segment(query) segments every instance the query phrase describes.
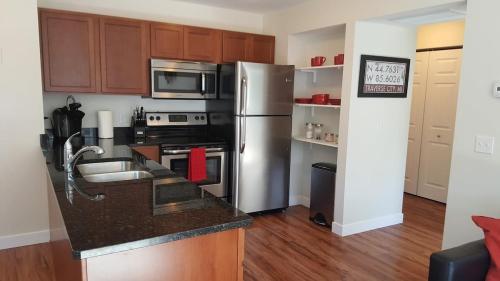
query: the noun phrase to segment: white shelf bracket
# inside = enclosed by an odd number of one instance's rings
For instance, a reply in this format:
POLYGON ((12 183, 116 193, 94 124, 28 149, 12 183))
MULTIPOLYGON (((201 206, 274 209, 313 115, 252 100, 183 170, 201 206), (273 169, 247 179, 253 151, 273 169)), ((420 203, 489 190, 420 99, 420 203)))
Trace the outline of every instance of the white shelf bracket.
POLYGON ((313 83, 316 83, 317 81, 317 72, 316 71, 312 71, 312 79, 313 83))

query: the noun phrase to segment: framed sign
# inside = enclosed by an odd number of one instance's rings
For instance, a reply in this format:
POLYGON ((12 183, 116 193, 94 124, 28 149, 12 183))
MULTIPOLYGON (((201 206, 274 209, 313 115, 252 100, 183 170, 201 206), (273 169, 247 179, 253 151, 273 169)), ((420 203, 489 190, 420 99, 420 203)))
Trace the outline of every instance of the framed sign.
POLYGON ((409 71, 410 65, 410 59, 367 55, 361 55, 360 72, 359 78, 358 97, 372 97, 395 98, 406 98, 407 96, 409 71))

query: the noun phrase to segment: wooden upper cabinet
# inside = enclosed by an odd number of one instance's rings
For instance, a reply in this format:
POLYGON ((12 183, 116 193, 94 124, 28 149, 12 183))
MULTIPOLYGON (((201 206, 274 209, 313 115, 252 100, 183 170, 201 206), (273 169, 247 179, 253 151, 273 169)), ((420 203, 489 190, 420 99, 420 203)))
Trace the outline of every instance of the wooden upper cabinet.
POLYGON ((94 16, 75 13, 59 12, 40 9, 41 42, 43 71, 44 90, 48 92, 60 91, 65 92, 92 92, 94 93, 99 91, 99 80, 100 75, 99 71, 98 18, 94 16))
POLYGON ((130 20, 118 18, 106 17, 100 17, 100 40, 101 60, 102 82, 102 92, 114 94, 126 94, 149 95, 149 59, 150 55, 149 48, 149 23, 142 21, 130 20))
POLYGON ((250 54, 250 49, 251 37, 249 34, 236 32, 227 31, 223 31, 222 42, 222 62, 226 63, 230 63, 238 61, 247 61, 250 54))
POLYGON ((217 63, 221 61, 222 43, 222 31, 213 29, 185 26, 184 29, 184 60, 204 61, 217 63))
POLYGON ((184 30, 183 26, 170 24, 152 23, 151 26, 151 56, 155 57, 173 59, 183 59, 184 55, 184 30))
POLYGON ((274 63, 275 43, 275 36, 257 35, 251 35, 251 41, 250 54, 248 60, 255 62, 262 63, 267 63, 272 64, 274 63))

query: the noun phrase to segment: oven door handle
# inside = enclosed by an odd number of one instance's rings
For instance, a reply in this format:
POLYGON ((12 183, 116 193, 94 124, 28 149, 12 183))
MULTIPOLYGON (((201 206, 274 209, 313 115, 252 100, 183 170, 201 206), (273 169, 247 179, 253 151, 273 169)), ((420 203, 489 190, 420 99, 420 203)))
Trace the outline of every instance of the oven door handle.
MULTIPOLYGON (((186 154, 190 153, 190 150, 186 149, 184 151, 184 149, 182 150, 163 150, 163 154, 186 154)), ((217 152, 224 151, 224 148, 208 148, 207 147, 206 152, 217 152)))

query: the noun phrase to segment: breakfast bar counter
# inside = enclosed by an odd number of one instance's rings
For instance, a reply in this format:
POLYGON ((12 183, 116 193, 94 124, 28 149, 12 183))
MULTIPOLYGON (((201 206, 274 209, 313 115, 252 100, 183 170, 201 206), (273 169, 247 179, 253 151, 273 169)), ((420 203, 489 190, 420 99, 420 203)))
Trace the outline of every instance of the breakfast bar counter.
MULTIPOLYGON (((48 188, 50 212, 51 243, 53 249, 57 280, 82 280, 86 281, 123 280, 241 280, 244 249, 244 227, 251 225, 251 217, 236 209, 226 202, 214 196, 132 149, 126 144, 114 145, 110 147, 104 157, 98 158, 91 153, 87 153, 77 166, 90 163, 120 161, 133 163, 152 176, 135 180, 100 182, 95 182, 81 174, 76 168, 74 182, 68 183, 66 172, 61 168, 60 143, 43 147, 48 169, 48 188), (67 184, 75 184, 77 188, 72 188, 67 184), (96 194, 103 196, 97 201, 96 194)), ((82 144, 91 143, 95 140, 84 140, 82 144)))

